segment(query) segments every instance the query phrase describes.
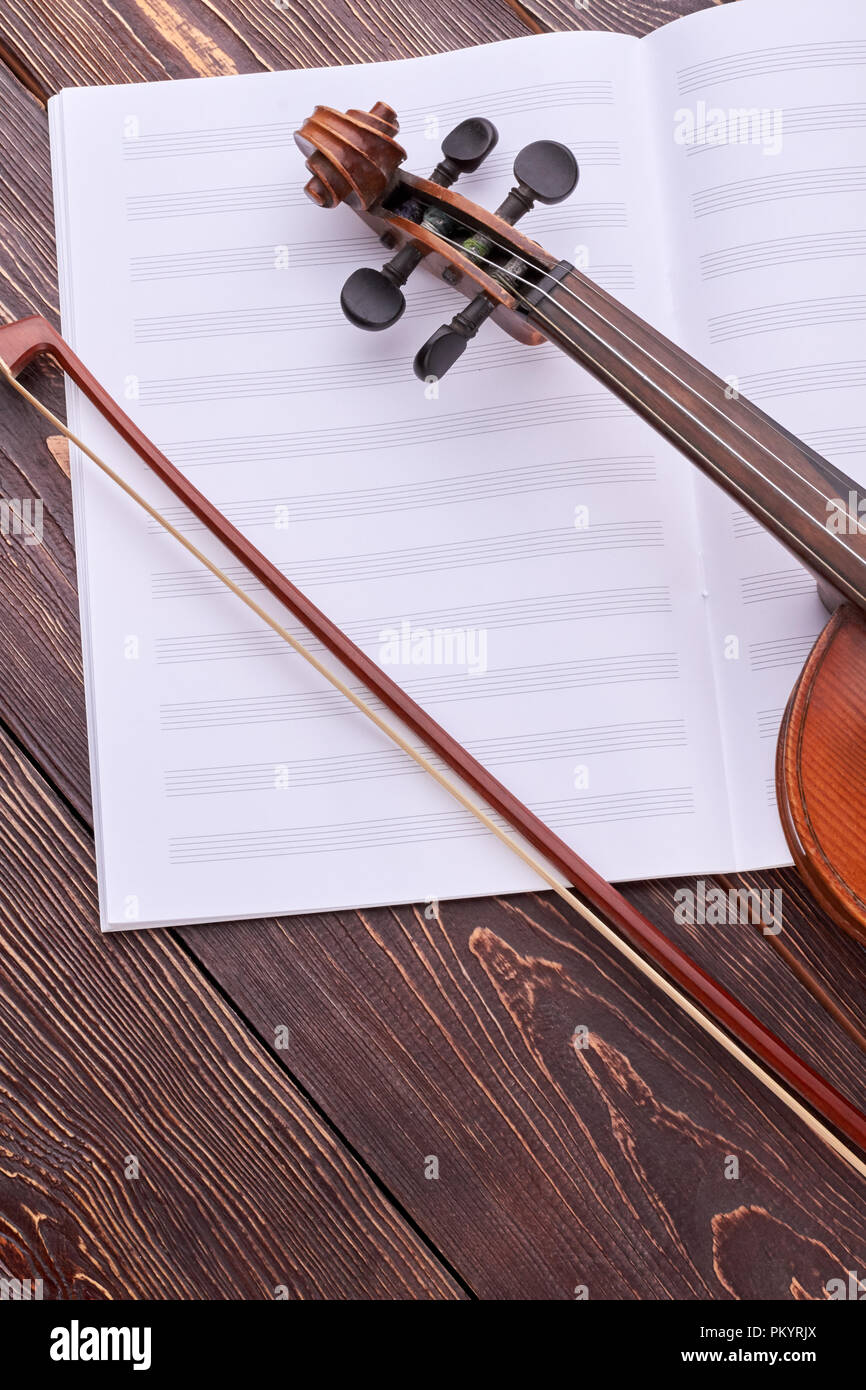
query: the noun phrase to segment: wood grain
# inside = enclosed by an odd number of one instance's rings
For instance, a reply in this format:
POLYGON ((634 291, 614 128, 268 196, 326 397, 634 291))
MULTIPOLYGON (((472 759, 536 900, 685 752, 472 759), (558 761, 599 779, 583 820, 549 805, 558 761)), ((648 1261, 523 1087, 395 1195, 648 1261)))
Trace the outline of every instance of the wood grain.
MULTIPOLYGON (((754 1276, 729 1245, 720 1269, 713 1257, 714 1235, 742 1209, 756 1218, 770 1214, 785 1232, 783 1243, 815 1298, 821 1289, 799 1256, 816 1242, 842 1260, 866 1248, 863 1182, 846 1175, 775 1107, 756 1101, 750 1082, 648 990, 557 903, 527 896, 508 902, 446 903, 432 919, 420 907, 185 930, 183 936, 266 1039, 284 1019, 293 1038, 288 1063, 360 1152, 375 1156, 390 1188, 481 1297, 509 1297, 518 1271, 522 1297, 567 1298, 576 1283, 587 1283, 591 1297, 743 1297, 754 1276), (420 1181, 421 1154, 439 1158, 439 1182, 420 1181), (726 1155, 739 1156, 741 1178, 724 1178, 726 1155), (573 1042, 578 1027, 589 1029, 584 1051, 573 1042)), ((792 1296, 777 1268, 764 1268, 764 1298, 792 1296)))
POLYGON ((295 1298, 454 1298, 461 1291, 279 1067, 250 1036, 233 1011, 168 933, 101 938, 98 931, 91 840, 9 740, 0 736, 0 942, 5 966, 0 984, 0 1084, 4 1114, 0 1149, 0 1261, 14 1278, 43 1278, 46 1298, 273 1298, 280 1284, 295 1298))
MULTIPOLYGON (((862 1187, 701 1038, 545 898, 446 904, 436 920, 415 909, 185 929, 183 951, 170 933, 100 939, 65 920, 62 904, 93 914, 87 842, 77 821, 52 804, 51 854, 42 838, 18 874, 55 874, 24 900, 40 934, 24 959, 28 1027, 46 1029, 56 971, 99 1044, 68 1054, 78 1091, 59 1091, 56 1124, 104 1101, 120 1083, 103 1066, 105 1029, 145 1030, 135 1056, 153 1057, 160 1114, 181 1119, 176 1138, 167 1119, 153 1138, 155 1160, 174 1173, 173 1147, 200 1153, 199 1132, 209 1135, 223 1077, 206 1068, 198 1088, 188 1012, 222 1035, 227 1027, 250 1078, 255 1058, 278 1097, 308 1095, 475 1292, 487 1297, 571 1297, 580 1282, 596 1297, 820 1297, 825 1279, 866 1263, 862 1187), (173 1085, 161 1038, 178 1031, 187 1069, 173 1085), (270 1056, 220 1004, 214 985, 257 1031, 270 1056), (163 1097, 191 1088, 195 1105, 183 1115, 163 1097), (100 979, 109 960, 111 983, 130 977, 117 1002, 100 979), (723 1177, 728 1152, 741 1159, 740 1179, 723 1177), (439 1179, 424 1177, 425 1159, 439 1158, 439 1179), (588 1027, 588 1048, 575 1048, 574 1029, 588 1027), (289 1048, 274 1047, 279 1026, 288 1026, 289 1048)), ((0 88, 11 133, 0 131, 0 229, 4 270, 0 298, 3 313, 55 312, 46 126, 38 101, 66 82, 115 81, 391 56, 526 32, 526 23, 502 1, 442 13, 390 3, 292 7, 281 13, 257 4, 66 3, 47 25, 43 7, 15 0, 0 15, 0 46, 25 82, 0 69, 0 88)), ((45 497, 50 536, 46 546, 19 548, 2 571, 4 621, 0 626, 0 710, 24 750, 9 771, 16 804, 39 782, 25 758, 40 764, 83 818, 89 806, 68 487, 36 420, 4 397, 2 483, 45 497)), ((50 1261, 43 1253, 54 1225, 34 1220, 33 1154, 43 1157, 42 1116, 16 1073, 16 1128, 3 1161, 3 1209, 17 1214, 0 1257, 23 1275, 44 1268, 68 1288, 202 1288, 207 1245, 188 1153, 175 1214, 160 1227, 156 1197, 131 1216, 101 1169, 58 1165, 37 1182, 61 1211, 50 1261)), ((629 895, 733 992, 854 1098, 864 1092, 864 1060, 791 979, 764 939, 747 928, 687 928, 672 921, 674 883, 635 885, 629 895)), ((785 888, 785 937, 852 1009, 862 994, 863 954, 810 905, 793 873, 756 879, 785 888)), ((531 2, 519 7, 539 26, 649 27, 679 12, 679 6, 596 2, 591 14, 531 2)), ((271 1238, 254 1219, 229 1287, 245 1294, 295 1238, 284 1217, 271 1238)), ((356 1220, 358 1253, 336 1261, 345 1288, 365 1283, 382 1214, 370 1208, 356 1220)), ((225 1126, 227 1141, 248 1146, 243 1111, 263 1117, 275 1102, 248 1079, 225 1126)), ((416 1251, 393 1283, 451 1298, 456 1289, 416 1251)), ((320 1294, 328 1275, 304 1284, 306 1266, 330 1260, 331 1225, 318 1240, 302 1225, 305 1270, 292 1290, 320 1294)), ((122 1135, 145 1088, 139 1077, 137 1095, 119 1089, 110 1117, 122 1135)), ((301 1175, 290 1169, 272 1204, 296 1214, 301 1175)), ((56 409, 62 395, 55 375, 36 384, 56 409)), ((237 1170, 227 1154, 225 1186, 239 1203, 237 1170)), ((13 829, 8 850, 35 842, 13 829)), ((50 1100, 58 1077, 38 1072, 50 1100)), ((218 1226, 227 1198, 211 1196, 218 1226)))
POLYGON ((267 0, 170 0, 117 0, 66 0, 47 23, 41 0, 8 0, 0 17, 0 52, 41 100, 65 86, 111 82, 132 82, 380 60, 443 51, 525 34, 528 29, 502 0, 473 0, 473 4, 445 5, 434 9, 418 0, 293 0, 288 5, 267 0))
POLYGON ((641 35, 648 33, 668 22, 708 7, 713 4, 729 3, 733 0, 584 0, 514 0, 506 0, 512 9, 536 32, 572 30, 603 30, 641 35))
MULTIPOLYGON (((44 445, 44 432, 32 410, 10 392, 4 392, 0 405, 0 496, 44 501, 44 539, 38 547, 25 546, 15 537, 1 537, 3 662, 0 671, 0 716, 16 739, 31 751, 38 764, 80 814, 89 815, 89 787, 77 770, 87 765, 85 728, 81 720, 81 667, 72 519, 68 478, 44 445)), ((9 73, 0 67, 0 102, 4 115, 0 152, 0 313, 5 322, 19 318, 37 307, 57 322, 56 268, 46 118, 34 100, 9 73)), ((54 368, 39 367, 30 377, 33 388, 55 411, 64 412, 62 375, 54 368)))
POLYGON ((41 102, 65 86, 114 82, 133 82, 412 57, 530 33, 591 28, 642 35, 680 16, 706 7, 706 0, 590 0, 586 6, 567 0, 481 0, 432 8, 419 0, 234 0, 116 0, 68 0, 52 10, 49 24, 40 0, 7 0, 0 18, 0 59, 41 102))

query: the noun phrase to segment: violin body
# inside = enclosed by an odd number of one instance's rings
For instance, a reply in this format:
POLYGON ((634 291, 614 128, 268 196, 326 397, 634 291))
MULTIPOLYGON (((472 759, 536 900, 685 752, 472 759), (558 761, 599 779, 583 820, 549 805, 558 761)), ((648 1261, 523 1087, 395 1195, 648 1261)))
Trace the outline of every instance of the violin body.
POLYGON ((839 604, 811 652, 788 703, 779 733, 776 769, 777 801, 787 841, 800 874, 818 901, 847 932, 866 945, 866 658, 866 618, 850 603, 839 604))

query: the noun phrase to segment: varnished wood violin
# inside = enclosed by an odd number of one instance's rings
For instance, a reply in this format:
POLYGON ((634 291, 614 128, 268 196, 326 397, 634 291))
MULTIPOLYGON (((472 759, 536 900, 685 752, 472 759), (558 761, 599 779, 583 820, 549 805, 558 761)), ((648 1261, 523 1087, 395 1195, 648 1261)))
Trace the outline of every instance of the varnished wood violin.
POLYGON ((567 147, 543 140, 521 151, 514 165, 516 185, 494 214, 470 202, 450 187, 461 173, 476 170, 497 139, 490 122, 476 117, 463 122, 443 143, 443 159, 428 180, 403 171, 396 114, 380 101, 367 113, 318 107, 295 135, 311 175, 305 192, 324 208, 346 202, 396 253, 382 270, 361 269, 348 278, 342 297, 343 310, 354 324, 374 331, 389 326, 403 310, 402 285, 418 264, 453 286, 471 302, 423 346, 414 363, 419 377, 442 377, 488 317, 528 346, 548 341, 581 364, 713 479, 812 570, 831 616, 795 686, 782 722, 776 764, 777 800, 786 837, 799 871, 820 903, 847 932, 866 943, 866 508, 853 481, 565 261, 555 259, 513 226, 538 201, 552 204, 570 196, 577 182, 577 164, 567 147))

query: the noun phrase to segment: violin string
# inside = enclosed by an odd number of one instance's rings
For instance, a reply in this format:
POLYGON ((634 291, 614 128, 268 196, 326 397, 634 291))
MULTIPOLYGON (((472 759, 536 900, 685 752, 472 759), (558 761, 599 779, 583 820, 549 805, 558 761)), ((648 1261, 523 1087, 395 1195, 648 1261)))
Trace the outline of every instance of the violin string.
MULTIPOLYGON (((550 300, 573 321, 582 327, 581 321, 574 315, 566 311, 554 294, 525 276, 510 272, 493 260, 472 248, 467 250, 465 244, 449 239, 437 230, 437 234, 451 245, 469 255, 502 272, 508 280, 513 279, 528 285, 537 293, 550 300)), ((514 251, 504 243, 499 242, 493 234, 488 235, 485 230, 475 228, 448 209, 449 219, 476 237, 481 238, 507 256, 514 258, 514 251)), ((814 492, 825 502, 825 494, 808 478, 800 473, 788 461, 761 445, 782 466, 788 469, 798 481, 814 492)), ((624 329, 616 325, 608 324, 623 336, 630 346, 644 352, 650 357, 649 350, 629 336, 624 329)), ((717 378, 698 361, 693 364, 709 385, 717 386, 719 383, 717 378)), ((585 304, 584 300, 571 286, 564 282, 557 282, 559 288, 581 305, 585 304)), ((757 419, 757 408, 747 398, 738 397, 742 404, 757 419)), ((747 433, 743 425, 723 414, 724 421, 743 433, 747 433)), ((719 408, 716 403, 707 397, 701 396, 702 402, 718 414, 719 408)), ((860 533, 866 535, 866 524, 857 518, 857 528, 860 533)), ((519 297, 528 308, 538 308, 530 303, 524 295, 519 297)), ((588 285, 591 290, 602 293, 599 287, 589 280, 588 285)), ((669 370, 655 357, 651 358, 662 370, 669 370)), ((603 317, 598 309, 591 307, 591 312, 603 317)), ((754 470, 767 482, 773 481, 754 470)), ((539 268, 544 275, 543 269, 539 268)))
MULTIPOLYGON (((779 518, 733 480, 710 459, 705 459, 708 470, 726 481, 750 509, 761 514, 772 528, 788 537, 793 548, 811 557, 818 569, 828 568, 844 589, 852 588, 832 563, 824 561, 818 552, 779 518)), ((792 498, 780 487, 745 460, 742 460, 748 467, 771 486, 786 500, 802 512, 805 517, 815 525, 821 525, 815 517, 792 498)), ((518 291, 514 291, 515 298, 533 310, 537 318, 556 329, 556 324, 550 317, 542 312, 518 291)), ((651 414, 670 432, 672 427, 647 408, 646 404, 631 392, 625 392, 634 403, 638 413, 642 415, 651 414)), ((557 303, 557 307, 568 317, 580 325, 579 320, 557 303)), ((521 279, 536 288, 533 282, 515 274, 514 279, 521 279)), ((861 557, 846 547, 846 553, 855 556, 859 561, 861 557)), ((547 298, 554 299, 551 294, 541 291, 547 298)), ((450 242, 456 247, 461 247, 458 242, 450 242)), ((743 434, 747 433, 741 427, 737 426, 743 434)), ((825 532, 829 536, 835 533, 825 532)), ((495 261, 488 264, 496 265, 495 261)))
POLYGON ((460 784, 436 767, 404 734, 344 681, 342 677, 278 621, 40 401, 19 382, 6 362, 0 357, 0 375, 53 426, 174 539, 319 674, 517 857, 616 950, 807 1126, 823 1142, 865 1179, 866 1163, 766 1067, 709 1017, 698 1005, 628 943, 604 919, 557 878, 549 864, 502 828, 485 808, 466 793, 460 784))
MULTIPOLYGON (((819 553, 798 536, 776 516, 751 497, 721 469, 708 458, 707 465, 715 474, 725 478, 729 485, 748 501, 749 506, 759 511, 801 548, 807 552, 820 566, 826 564, 843 585, 850 587, 842 574, 830 563, 823 561, 819 553)), ((741 456, 741 461, 753 473, 799 511, 815 526, 819 527, 825 536, 841 544, 847 556, 854 558, 861 564, 866 565, 866 558, 845 543, 844 537, 837 532, 831 531, 814 515, 768 475, 741 456)), ((564 307, 554 295, 525 276, 505 271, 506 279, 518 281, 528 285, 544 298, 554 303, 559 311, 579 326, 583 327, 580 318, 564 307)), ((762 445, 760 446, 779 464, 790 472, 796 480, 814 492, 826 503, 826 497, 813 483, 783 458, 762 445)), ((715 403, 701 395, 702 402, 723 419, 727 425, 731 425, 746 437, 754 439, 740 423, 724 414, 715 403)), ((544 322, 556 330, 557 324, 518 290, 514 296, 544 322)), ((503 268, 496 262, 473 249, 470 253, 471 257, 502 272, 503 268)), ((461 243, 446 236, 437 229, 437 236, 456 249, 466 252, 461 243)), ((626 392, 639 408, 639 413, 646 414, 648 406, 630 391, 626 392)), ((580 297, 566 285, 560 285, 570 296, 581 303, 580 297)), ((659 389, 666 399, 673 402, 673 397, 660 386, 659 389)), ((866 534, 866 530, 858 517, 857 528, 861 534, 866 534)), ((474 231, 469 225, 455 218, 457 222, 468 230, 474 231)), ((506 247, 494 242, 502 251, 509 251, 506 247)), ((719 445, 727 447, 720 439, 719 445)), ((639 346, 628 339, 632 346, 639 346)), ((618 351, 617 356, 624 360, 618 351)))

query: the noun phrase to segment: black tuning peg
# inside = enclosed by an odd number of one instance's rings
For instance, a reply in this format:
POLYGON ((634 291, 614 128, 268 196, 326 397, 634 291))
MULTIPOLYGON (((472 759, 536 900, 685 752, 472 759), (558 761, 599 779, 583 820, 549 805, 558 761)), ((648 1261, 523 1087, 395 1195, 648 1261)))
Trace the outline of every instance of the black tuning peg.
MULTIPOLYGON (((422 252, 409 244, 401 248, 381 270, 365 267, 354 272, 344 284, 340 297, 341 309, 352 324, 368 331, 380 331, 393 325, 405 311, 405 299, 401 289, 422 258, 422 252)), ((492 123, 484 118, 474 117, 465 120, 447 135, 441 146, 443 157, 431 176, 431 180, 443 187, 450 187, 460 175, 477 170, 498 142, 498 133, 492 123)))
POLYGON ((481 326, 496 308, 496 302, 483 292, 477 295, 446 325, 441 326, 427 341, 416 355, 413 365, 415 375, 424 382, 432 377, 439 380, 453 366, 465 350, 467 344, 477 333, 481 326))
POLYGON ((431 176, 431 181, 449 189, 461 174, 475 172, 496 146, 499 138, 495 126, 488 120, 477 116, 463 121, 446 137, 441 146, 444 158, 436 167, 431 176))
POLYGON ((511 190, 497 211, 497 215, 513 225, 521 217, 530 210, 536 201, 549 205, 558 203, 570 196, 577 184, 579 173, 578 164, 571 150, 560 142, 544 140, 532 143, 521 150, 516 157, 513 168, 517 186, 511 190))
POLYGON ((401 316, 405 308, 405 299, 401 288, 421 259, 421 252, 407 243, 381 270, 362 267, 351 274, 342 288, 340 302, 344 314, 354 325, 368 331, 380 331, 393 325, 401 316))

